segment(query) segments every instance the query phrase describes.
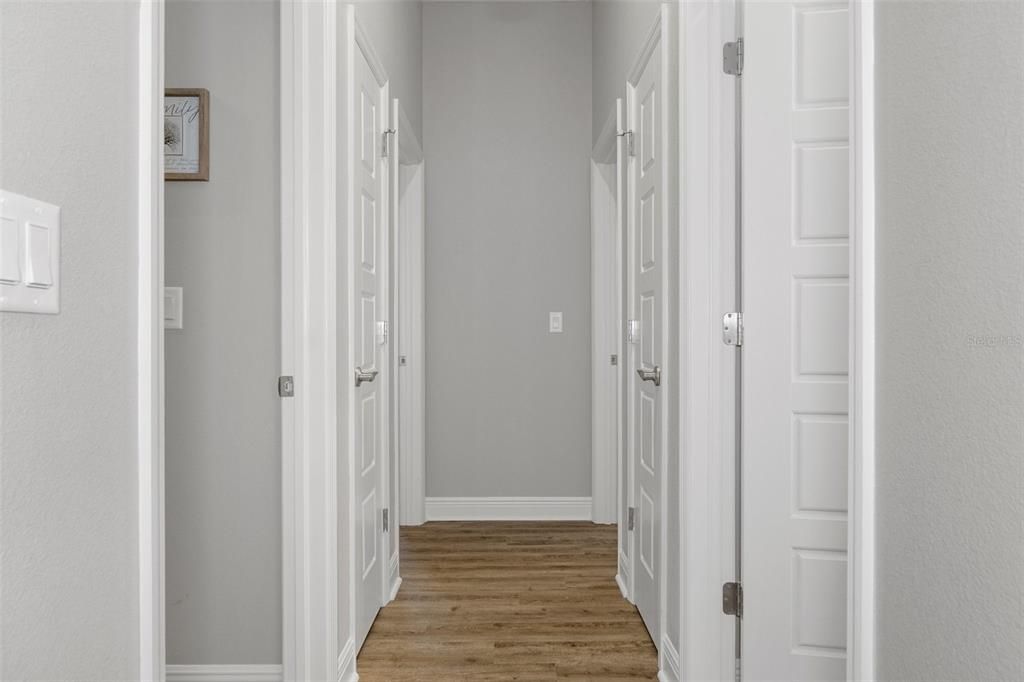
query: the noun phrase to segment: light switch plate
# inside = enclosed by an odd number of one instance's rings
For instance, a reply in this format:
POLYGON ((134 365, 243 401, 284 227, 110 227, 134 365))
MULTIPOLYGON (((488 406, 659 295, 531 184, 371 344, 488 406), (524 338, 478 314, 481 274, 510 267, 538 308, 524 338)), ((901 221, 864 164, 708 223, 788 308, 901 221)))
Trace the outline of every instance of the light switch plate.
POLYGON ((183 287, 164 287, 164 311, 163 313, 165 329, 183 329, 183 287))
POLYGON ((60 238, 61 224, 60 207, 0 189, 0 311, 31 313, 58 314, 60 309, 60 238))
POLYGON ((549 312, 549 333, 563 333, 563 317, 562 312, 549 312))

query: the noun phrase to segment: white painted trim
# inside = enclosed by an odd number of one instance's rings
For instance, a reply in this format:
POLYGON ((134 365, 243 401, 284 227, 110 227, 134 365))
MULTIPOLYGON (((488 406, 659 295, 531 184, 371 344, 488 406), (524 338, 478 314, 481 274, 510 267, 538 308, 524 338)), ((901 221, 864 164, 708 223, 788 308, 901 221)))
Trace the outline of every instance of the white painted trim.
POLYGON ((662 638, 661 646, 659 650, 660 668, 658 675, 659 682, 680 682, 681 678, 680 670, 679 655, 671 639, 666 636, 662 638))
POLYGON ((850 104, 850 188, 851 248, 850 325, 851 333, 850 364, 849 497, 847 679, 859 681, 875 679, 875 465, 875 243, 874 0, 850 0, 850 104))
POLYGON ((682 548, 680 566, 680 680, 734 679, 735 620, 721 614, 721 584, 734 578, 735 350, 723 345, 717 335, 723 311, 735 309, 736 258, 735 251, 735 80, 721 74, 722 43, 736 39, 735 2, 725 0, 714 3, 683 3, 680 9, 680 101, 681 117, 680 160, 680 193, 684 198, 680 218, 681 301, 680 346, 681 373, 688 378, 680 402, 681 417, 680 470, 682 548))
POLYGON ((354 638, 350 637, 343 648, 339 655, 337 663, 337 679, 341 682, 356 682, 359 678, 356 669, 357 652, 354 638))
POLYGON ((400 384, 400 463, 399 467, 400 505, 396 525, 420 525, 426 520, 425 501, 425 243, 425 164, 421 162, 417 165, 403 166, 402 173, 411 173, 412 177, 400 196, 399 207, 403 224, 402 232, 407 241, 399 245, 400 270, 399 277, 399 319, 398 334, 401 354, 406 355, 408 364, 398 371, 403 372, 404 382, 400 384))
POLYGON ((283 670, 281 665, 221 665, 167 665, 167 682, 283 682, 283 670))
POLYGON ((626 580, 621 573, 616 573, 615 578, 616 583, 620 590, 620 592, 624 599, 632 604, 632 600, 628 590, 626 580))
POLYGON ((295 376, 295 396, 282 407, 284 451, 293 448, 292 456, 282 456, 283 610, 283 675, 285 680, 328 679, 334 676, 337 662, 338 621, 337 404, 336 252, 333 227, 336 219, 336 139, 337 27, 335 3, 325 0, 302 2, 288 0, 281 3, 281 96, 282 336, 282 371, 295 376))
POLYGON ((164 678, 165 663, 164 428, 163 231, 163 148, 162 143, 164 80, 164 0, 144 0, 140 5, 139 15, 138 128, 138 274, 137 381, 139 608, 139 679, 145 682, 161 682, 164 678))
POLYGON ((591 509, 592 501, 590 497, 429 497, 425 500, 427 521, 546 521, 591 520, 591 509))
MULTIPOLYGON (((615 166, 591 161, 591 296, 592 318, 591 343, 592 403, 592 518, 595 523, 616 524, 618 505, 618 366, 611 365, 610 355, 621 355, 618 342, 617 222, 616 218, 617 204, 615 193, 615 166)), ((610 145, 614 151, 615 132, 613 111, 610 145)))

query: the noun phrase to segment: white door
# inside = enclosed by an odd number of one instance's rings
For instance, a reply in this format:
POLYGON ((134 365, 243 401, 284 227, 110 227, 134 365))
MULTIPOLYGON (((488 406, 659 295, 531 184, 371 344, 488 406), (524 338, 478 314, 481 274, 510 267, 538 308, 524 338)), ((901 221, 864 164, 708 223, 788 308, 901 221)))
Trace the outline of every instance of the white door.
POLYGON ((632 138, 629 247, 630 319, 636 323, 630 341, 630 433, 634 475, 634 600, 655 643, 660 644, 659 595, 661 560, 661 490, 664 447, 663 427, 664 419, 660 374, 664 359, 664 299, 665 289, 663 185, 663 108, 661 86, 661 48, 660 41, 649 54, 636 79, 629 87, 629 109, 632 138))
POLYGON ((361 646, 382 603, 382 578, 388 560, 382 518, 386 495, 383 483, 387 465, 388 442, 388 364, 384 345, 388 289, 387 206, 388 168, 383 159, 383 136, 388 118, 388 105, 385 83, 379 81, 361 49, 355 49, 353 106, 355 133, 352 147, 353 159, 354 243, 350 265, 354 274, 352 310, 355 365, 352 376, 356 385, 354 393, 354 425, 356 500, 356 633, 357 645, 361 646))
POLYGON ((848 193, 848 3, 748 2, 745 6, 745 65, 742 80, 742 214, 743 218, 742 295, 745 333, 742 348, 742 580, 744 592, 742 648, 743 678, 750 680, 843 680, 846 674, 848 350, 848 193))

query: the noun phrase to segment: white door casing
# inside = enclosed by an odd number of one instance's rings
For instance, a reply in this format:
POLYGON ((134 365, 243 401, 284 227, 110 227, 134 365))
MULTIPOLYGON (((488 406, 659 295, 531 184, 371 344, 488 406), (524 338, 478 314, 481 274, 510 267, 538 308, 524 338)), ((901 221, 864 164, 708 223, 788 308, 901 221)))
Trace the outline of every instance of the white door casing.
MULTIPOLYGON (((405 363, 400 365, 398 371, 399 382, 400 458, 399 486, 401 491, 399 508, 394 513, 402 525, 421 525, 425 520, 425 437, 424 408, 425 404, 424 333, 425 290, 424 281, 424 164, 420 155, 417 164, 400 164, 399 233, 400 248, 399 299, 399 315, 396 327, 396 345, 405 363)), ((406 154, 408 136, 403 136, 402 154, 406 154)))
POLYGON ((626 342, 626 315, 631 309, 629 298, 631 294, 631 285, 627 280, 631 272, 628 260, 630 251, 628 247, 630 218, 629 181, 630 166, 627 139, 624 134, 629 124, 625 100, 619 97, 616 101, 615 192, 617 198, 616 225, 618 241, 617 266, 617 275, 620 286, 618 301, 619 324, 618 337, 620 350, 617 419, 620 428, 618 443, 619 457, 618 468, 620 499, 618 513, 618 581, 620 588, 628 600, 634 602, 633 561, 634 533, 629 530, 629 511, 635 504, 632 448, 630 438, 630 394, 633 385, 630 377, 632 370, 631 347, 626 342))
MULTIPOLYGON (((400 484, 401 412, 399 382, 399 346, 395 338, 399 330, 392 328, 386 331, 385 353, 387 370, 388 418, 385 424, 389 444, 386 465, 382 473, 384 496, 382 504, 388 515, 388 525, 385 531, 386 566, 383 572, 382 605, 392 601, 400 585, 399 568, 399 536, 397 526, 400 515, 400 484)), ((388 306, 386 320, 398 320, 400 288, 398 284, 400 249, 400 180, 401 166, 399 162, 401 138, 399 120, 400 105, 398 98, 390 101, 388 116, 389 126, 385 140, 387 172, 388 220, 386 247, 388 262, 387 293, 388 306)))
POLYGON ((840 680, 846 677, 847 516, 849 317, 849 186, 848 3, 747 2, 745 10, 742 134, 742 212, 743 218, 742 279, 744 326, 742 384, 742 458, 743 672, 746 679, 840 680))
POLYGON ((356 650, 361 646, 383 602, 382 591, 387 574, 388 552, 383 533, 382 512, 386 504, 386 476, 388 447, 388 364, 385 346, 388 303, 388 205, 389 167, 383 157, 384 133, 388 128, 389 108, 387 81, 362 40, 355 51, 353 91, 354 136, 351 147, 354 158, 351 194, 354 222, 350 229, 350 239, 354 241, 350 264, 354 277, 350 314, 353 355, 351 367, 354 417, 352 421, 355 471, 355 514, 356 650), (359 372, 366 377, 357 385, 359 372))
POLYGON ((648 46, 627 88, 629 128, 632 134, 630 164, 630 205, 628 251, 630 318, 636 325, 629 351, 629 428, 634 487, 633 597, 655 645, 660 645, 661 615, 660 603, 662 570, 662 487, 664 480, 666 405, 660 375, 665 366, 665 303, 666 299, 665 194, 664 90, 662 80, 662 43, 660 23, 654 41, 648 46), (648 379, 641 380, 639 372, 649 373, 648 379))

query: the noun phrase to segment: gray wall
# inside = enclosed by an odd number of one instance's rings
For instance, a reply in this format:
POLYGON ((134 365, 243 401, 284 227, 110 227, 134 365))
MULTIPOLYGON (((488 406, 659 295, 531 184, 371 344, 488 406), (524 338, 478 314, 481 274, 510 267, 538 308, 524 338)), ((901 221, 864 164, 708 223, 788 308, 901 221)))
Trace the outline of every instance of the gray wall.
POLYGON ((1024 680, 1024 470, 1024 146, 1024 6, 1018 2, 886 2, 877 5, 878 333, 877 527, 878 539, 878 680, 1024 680))
POLYGON ((594 0, 593 5, 593 56, 592 79, 593 84, 592 105, 593 135, 597 137, 608 117, 614 110, 615 98, 625 97, 625 80, 637 57, 650 28, 660 12, 660 3, 655 0, 594 0))
POLYGON ((418 139, 422 140, 422 4, 418 1, 400 0, 364 0, 355 3, 357 17, 364 28, 388 73, 391 97, 399 98, 418 139))
POLYGON ((276 394, 280 329, 278 3, 264 0, 171 1, 166 8, 166 82, 169 87, 206 87, 211 97, 211 161, 210 182, 166 182, 166 283, 184 287, 184 329, 166 331, 166 457, 167 657, 170 664, 280 663, 281 659, 281 481, 279 399, 276 394))
POLYGON ((138 680, 138 599, 136 390, 137 288, 137 2, 1 2, 0 13, 0 187, 62 206, 61 313, 55 316, 0 312, 0 595, 0 678, 7 680, 138 680))
POLYGON ((589 3, 427 3, 423 9, 424 142, 427 161, 426 190, 427 496, 587 496, 591 491, 589 162, 591 143, 591 9, 589 3), (565 333, 548 334, 548 311, 564 312, 565 333))

